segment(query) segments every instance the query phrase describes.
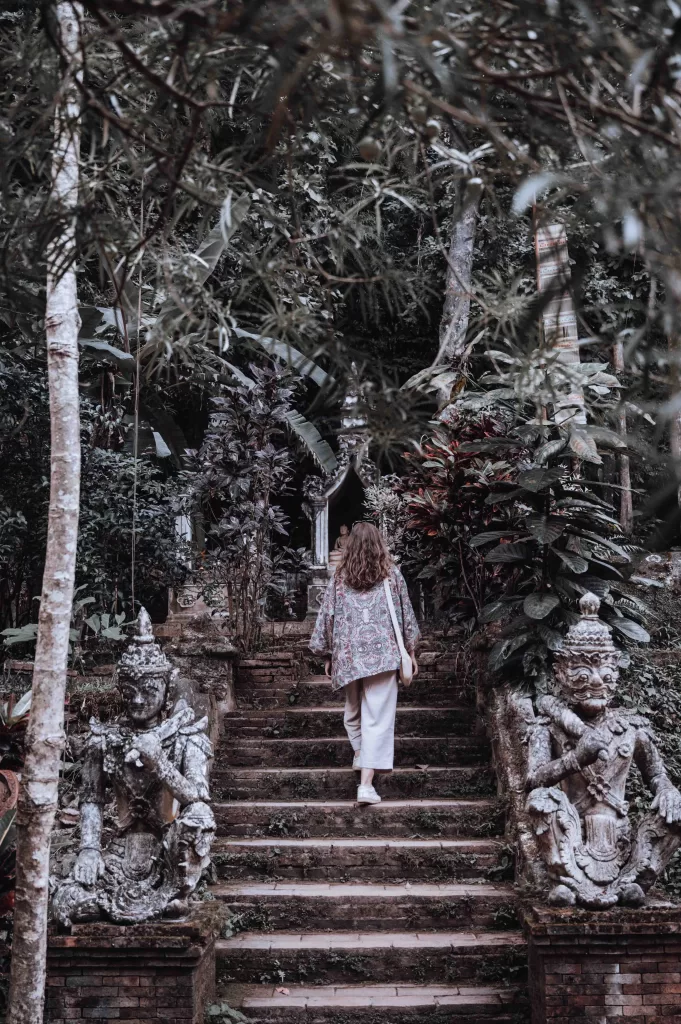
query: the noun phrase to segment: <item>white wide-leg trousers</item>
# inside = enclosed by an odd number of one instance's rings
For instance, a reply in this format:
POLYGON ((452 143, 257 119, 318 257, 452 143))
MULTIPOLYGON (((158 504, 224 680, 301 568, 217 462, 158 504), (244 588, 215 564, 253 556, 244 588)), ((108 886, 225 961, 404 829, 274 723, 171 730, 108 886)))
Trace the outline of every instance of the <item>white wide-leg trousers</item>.
POLYGON ((394 758, 394 733, 398 690, 397 672, 394 670, 355 680, 345 686, 346 698, 344 722, 349 739, 354 751, 361 751, 360 768, 383 770, 392 770, 394 758))

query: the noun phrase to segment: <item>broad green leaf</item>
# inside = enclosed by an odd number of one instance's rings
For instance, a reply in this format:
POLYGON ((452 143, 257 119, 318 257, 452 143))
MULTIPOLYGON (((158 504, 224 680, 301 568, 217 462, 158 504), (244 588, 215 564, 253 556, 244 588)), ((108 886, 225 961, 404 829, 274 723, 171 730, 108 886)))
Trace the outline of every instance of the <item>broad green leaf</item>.
POLYGON ((579 581, 574 581, 574 585, 583 593, 591 592, 600 598, 606 597, 610 590, 610 582, 594 575, 588 574, 581 577, 579 581))
POLYGON ((665 585, 662 581, 653 578, 649 578, 634 575, 629 578, 631 582, 643 585, 649 587, 661 588, 664 589, 665 585))
POLYGON ((486 438, 479 441, 464 442, 457 446, 457 451, 467 453, 503 451, 507 449, 522 448, 524 443, 518 439, 500 438, 486 438))
POLYGON ((257 335, 235 326, 234 332, 238 338, 248 338, 256 343, 272 356, 289 365, 299 373, 308 376, 321 387, 327 384, 334 385, 335 379, 312 360, 287 342, 277 339, 257 335))
POLYGON ((494 563, 500 563, 522 561, 527 561, 529 556, 527 545, 521 542, 505 544, 498 545, 485 555, 485 562, 494 563))
MULTIPOLYGON (((247 215, 252 200, 248 194, 243 194, 234 202, 231 189, 222 205, 218 222, 209 233, 194 254, 195 274, 199 282, 203 284, 210 277, 225 249, 247 215)), ((178 309, 174 298, 169 298, 162 306, 155 324, 156 328, 164 318, 178 309)))
POLYGON ((578 574, 584 573, 588 571, 589 564, 587 560, 580 555, 570 551, 565 551, 552 547, 551 551, 558 556, 571 571, 578 574))
POLYGON ((650 640, 650 636, 646 630, 638 623, 632 620, 624 618, 614 618, 611 623, 614 629, 631 639, 643 643, 648 643, 650 640))
POLYGON ((250 390, 252 390, 256 387, 256 383, 239 369, 239 368, 228 362, 224 363, 240 383, 245 386, 250 390))
POLYGON ((547 469, 536 469, 527 471, 518 475, 518 482, 521 487, 532 492, 537 493, 549 486, 555 483, 564 477, 566 470, 561 467, 547 469))
POLYGON ((98 634, 101 626, 101 620, 99 614, 95 613, 89 617, 85 620, 87 626, 95 633, 98 634))
POLYGON ((620 435, 615 431, 609 428, 601 426, 593 426, 589 425, 585 429, 590 436, 595 440, 607 446, 619 449, 626 449, 627 445, 620 435))
POLYGON ((115 625, 102 629, 101 635, 103 638, 115 640, 120 640, 124 639, 124 635, 116 624, 115 625))
POLYGON ((538 634, 549 649, 554 652, 562 650, 564 645, 564 638, 562 634, 540 622, 537 627, 538 634))
POLYGON ((556 594, 550 593, 535 593, 527 596, 523 603, 523 610, 530 618, 539 619, 545 618, 554 608, 560 604, 560 599, 556 594))
POLYGON ((574 530, 580 536, 585 537, 597 544, 605 547, 614 552, 627 562, 631 561, 631 557, 626 550, 608 538, 603 537, 590 531, 584 530, 574 530))
POLYGON ((476 548, 492 541, 511 535, 515 531, 509 530, 504 530, 502 531, 491 531, 479 534, 473 537, 469 542, 470 547, 476 548))
POLYGON ((567 441, 566 437, 548 441, 535 452, 534 459, 539 465, 544 465, 552 456, 561 452, 566 447, 567 441))
POLYGON ((338 463, 335 455, 328 443, 321 436, 316 426, 296 411, 288 411, 285 416, 290 427, 303 441, 310 452, 325 472, 332 473, 337 469, 338 463))
POLYGON ((78 344, 88 351, 94 352, 99 358, 106 359, 113 363, 121 370, 127 372, 134 372, 136 368, 136 360, 134 356, 119 349, 109 343, 109 342, 86 338, 78 338, 78 344))
POLYGON ((602 464, 602 458, 598 453, 594 439, 585 433, 579 430, 573 429, 570 434, 569 445, 570 449, 580 458, 584 461, 594 464, 602 464))
POLYGON ((486 604, 481 611, 479 618, 479 622, 483 624, 496 621, 512 611, 515 606, 520 602, 520 598, 503 599, 486 604))
POLYGON ((542 544, 550 544, 556 541, 564 531, 568 524, 566 519, 558 517, 532 516, 527 521, 527 528, 532 535, 542 544))
POLYGON ((499 492, 488 494, 483 503, 487 505, 499 504, 511 500, 524 494, 526 489, 523 487, 519 487, 503 492, 499 492))
POLYGON ((498 641, 493 647, 490 653, 489 662, 489 666, 492 671, 496 671, 500 670, 511 655, 526 644, 530 638, 529 633, 522 633, 514 637, 498 641))
POLYGON ((27 713, 30 711, 32 702, 32 690, 27 690, 13 707, 9 721, 17 721, 27 713))
POLYGON ((0 818, 0 856, 5 853, 15 840, 15 831, 16 805, 6 811, 0 818))

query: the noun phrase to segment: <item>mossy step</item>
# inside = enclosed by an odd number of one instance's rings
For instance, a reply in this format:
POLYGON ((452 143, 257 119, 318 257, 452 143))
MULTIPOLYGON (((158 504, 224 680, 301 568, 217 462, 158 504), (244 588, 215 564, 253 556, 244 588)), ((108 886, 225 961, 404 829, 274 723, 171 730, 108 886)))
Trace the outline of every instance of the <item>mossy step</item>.
MULTIPOLYGON (((298 738, 245 740, 237 737, 222 745, 216 756, 216 764, 221 767, 233 766, 300 767, 348 767, 352 759, 352 750, 346 737, 319 739, 298 738)), ((423 737, 397 737, 395 741, 395 765, 399 767, 414 767, 420 764, 429 764, 441 766, 483 763, 489 760, 490 750, 486 740, 479 737, 442 735, 423 737)))
MULTIPOLYGON (((211 786, 214 800, 234 801, 265 798, 275 800, 308 800, 318 798, 351 800, 355 797, 358 778, 357 773, 350 768, 216 768, 211 774, 211 786)), ((384 799, 488 796, 495 792, 496 784, 495 776, 490 766, 398 768, 379 777, 376 783, 384 799)))
MULTIPOLYGON (((236 690, 237 702, 240 708, 313 707, 335 704, 342 706, 345 699, 343 689, 333 692, 327 677, 320 676, 294 682, 276 683, 261 683, 249 682, 237 683, 236 690)), ((475 706, 475 691, 470 682, 444 679, 430 680, 417 677, 409 688, 400 687, 397 707, 410 705, 436 707, 455 704, 466 706, 475 706)))
POLYGON ((270 837, 294 838, 323 837, 375 836, 394 837, 491 838, 503 834, 504 814, 502 805, 494 799, 465 800, 461 799, 384 800, 380 804, 360 806, 354 801, 312 801, 308 802, 260 801, 213 804, 219 836, 261 838, 270 837))
POLYGON ((227 880, 269 878, 339 881, 347 879, 366 880, 430 879, 435 880, 485 878, 497 880, 510 877, 512 858, 506 854, 503 843, 486 840, 352 838, 334 839, 311 838, 307 839, 218 839, 212 849, 212 859, 220 877, 227 880))
MULTIPOLYGON (((308 738, 327 737, 346 737, 343 721, 344 706, 331 706, 326 705, 314 708, 294 707, 263 710, 240 710, 226 714, 223 721, 222 745, 230 749, 236 738, 243 739, 304 737, 308 738)), ((477 722, 476 711, 474 707, 452 706, 438 708, 414 706, 398 707, 395 731, 397 736, 419 737, 433 735, 472 735, 477 722)))
POLYGON ((232 912, 235 926, 243 930, 286 931, 320 930, 390 932, 464 929, 475 931, 482 929, 501 930, 517 928, 516 911, 517 898, 511 884, 465 883, 361 883, 271 882, 219 884, 208 887, 213 897, 222 900, 232 912))
POLYGON ((356 1021, 365 1024, 409 1024, 413 1021, 436 1020, 442 1024, 450 1021, 460 1024, 505 1024, 518 1021, 518 1011, 525 1011, 527 1004, 526 995, 523 989, 496 987, 445 985, 280 986, 271 984, 249 986, 229 985, 224 991, 224 997, 230 1006, 243 1012, 249 1021, 266 1024, 282 1021, 299 1022, 304 1019, 313 1024, 352 1024, 356 1021))
POLYGON ((520 932, 407 932, 241 933, 216 943, 218 993, 229 982, 253 983, 271 980, 287 986, 313 982, 317 985, 336 985, 363 982, 424 983, 431 982, 479 984, 515 984, 526 981, 527 957, 525 940, 520 932))

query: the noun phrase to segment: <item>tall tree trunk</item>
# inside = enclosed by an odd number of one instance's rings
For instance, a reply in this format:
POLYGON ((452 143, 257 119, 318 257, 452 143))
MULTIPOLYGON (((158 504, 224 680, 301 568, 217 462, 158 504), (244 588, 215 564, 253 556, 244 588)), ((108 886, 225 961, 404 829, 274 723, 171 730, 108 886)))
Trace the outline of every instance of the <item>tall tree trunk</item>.
MULTIPOLYGON (((673 470, 677 483, 677 504, 681 510, 681 411, 676 411, 672 413, 670 425, 670 450, 672 458, 673 470)), ((681 347, 675 344, 674 337, 670 335, 669 340, 672 388, 672 397, 677 397, 681 392, 681 368, 678 361, 681 357, 681 347)))
POLYGON ((79 3, 61 1, 56 6, 57 29, 65 67, 55 113, 51 185, 52 206, 63 219, 63 228, 47 250, 46 333, 51 425, 51 483, 46 553, 33 679, 31 717, 26 736, 26 753, 17 816, 16 894, 9 1004, 7 1024, 42 1024, 45 986, 50 838, 57 807, 59 769, 64 743, 64 700, 70 623, 74 584, 80 489, 80 447, 77 338, 80 325, 75 268, 76 227, 79 175, 80 110, 77 76, 83 72, 80 33, 82 9, 79 3))
POLYGON ((453 227, 448 258, 445 297, 439 332, 439 350, 433 366, 447 366, 456 371, 465 370, 466 354, 466 339, 470 312, 472 269, 478 212, 483 186, 481 178, 471 178, 466 183, 458 216, 453 227))
MULTIPOLYGON (((580 356, 577 317, 571 290, 571 276, 566 228, 561 223, 547 224, 536 223, 534 228, 538 293, 549 293, 542 311, 542 329, 545 346, 557 351, 557 362, 567 367, 580 363, 580 356)), ((557 425, 581 426, 587 423, 584 396, 580 386, 572 383, 566 371, 565 382, 559 382, 553 404, 553 419, 557 425)))
MULTIPOLYGON (((633 529, 633 503, 631 483, 630 462, 629 456, 622 454, 619 458, 620 480, 620 523, 624 534, 630 534, 633 529)), ((613 365, 616 373, 624 372, 624 351, 623 342, 619 339, 614 343, 613 352, 613 365)), ((618 415, 619 425, 619 433, 626 444, 628 430, 626 408, 623 404, 618 415)))

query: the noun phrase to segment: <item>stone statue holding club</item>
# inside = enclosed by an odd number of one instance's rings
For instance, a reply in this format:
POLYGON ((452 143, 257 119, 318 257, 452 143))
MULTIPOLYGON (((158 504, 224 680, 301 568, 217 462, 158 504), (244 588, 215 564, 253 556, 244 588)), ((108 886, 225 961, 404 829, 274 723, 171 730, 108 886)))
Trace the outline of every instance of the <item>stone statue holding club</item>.
POLYGON ((170 707, 170 688, 175 670, 154 640, 151 622, 145 609, 140 609, 138 633, 119 661, 118 682, 126 714, 110 725, 92 718, 86 748, 80 799, 80 850, 69 876, 57 882, 52 901, 53 915, 62 925, 104 919, 119 923, 139 923, 166 915, 181 916, 188 910, 186 899, 193 892, 209 863, 215 824, 209 802, 208 765, 213 752, 207 734, 207 718, 196 721, 194 712, 182 698, 170 707), (104 841, 103 830, 107 785, 113 790, 115 821, 114 833, 104 841))

